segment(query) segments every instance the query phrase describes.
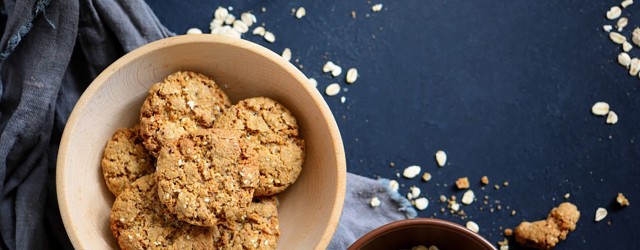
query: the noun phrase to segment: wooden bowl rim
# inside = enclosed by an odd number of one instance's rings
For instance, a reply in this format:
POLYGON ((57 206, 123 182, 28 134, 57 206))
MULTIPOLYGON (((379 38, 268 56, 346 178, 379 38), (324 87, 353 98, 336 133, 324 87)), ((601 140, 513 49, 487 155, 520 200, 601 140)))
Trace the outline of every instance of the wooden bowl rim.
POLYGON ((364 245, 377 238, 388 233, 401 229, 419 226, 431 226, 455 231, 472 239, 478 243, 489 249, 497 250, 490 242, 478 234, 458 224, 444 220, 432 218, 416 218, 410 219, 401 220, 389 223, 375 229, 367 233, 347 248, 350 250, 358 250, 364 245))
POLYGON ((184 35, 161 39, 142 46, 128 53, 114 62, 98 75, 81 96, 71 112, 62 136, 58 152, 56 175, 56 181, 57 197, 62 220, 70 240, 75 248, 83 248, 80 235, 73 226, 72 216, 67 205, 67 199, 66 184, 63 178, 66 172, 65 164, 66 160, 66 152, 69 142, 78 123, 79 117, 89 101, 105 82, 122 67, 150 52, 169 47, 194 43, 202 43, 221 44, 234 47, 252 52, 267 59, 282 68, 300 84, 304 87, 314 104, 320 109, 323 120, 327 122, 337 162, 336 174, 337 178, 337 187, 334 193, 336 199, 332 206, 328 225, 315 249, 326 249, 337 227, 343 206, 346 188, 346 162, 343 143, 337 124, 327 104, 317 90, 309 84, 305 84, 309 79, 295 67, 279 55, 266 48, 254 43, 241 39, 230 38, 219 35, 201 34, 203 35, 184 35))

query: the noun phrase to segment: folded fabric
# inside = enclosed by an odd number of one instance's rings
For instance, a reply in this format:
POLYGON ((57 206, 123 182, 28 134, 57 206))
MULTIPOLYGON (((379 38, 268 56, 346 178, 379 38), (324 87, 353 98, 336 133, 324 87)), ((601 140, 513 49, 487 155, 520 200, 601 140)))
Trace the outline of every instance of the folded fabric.
POLYGON ((61 221, 55 194, 55 165, 57 150, 61 134, 69 114, 79 96, 98 73, 123 54, 149 42, 173 35, 161 25, 146 3, 141 0, 72 0, 66 1, 32 0, 15 1, 5 0, 2 4, 2 13, 6 14, 6 23, 0 44, 0 194, 0 246, 4 249, 22 249, 71 248, 70 244, 61 221))

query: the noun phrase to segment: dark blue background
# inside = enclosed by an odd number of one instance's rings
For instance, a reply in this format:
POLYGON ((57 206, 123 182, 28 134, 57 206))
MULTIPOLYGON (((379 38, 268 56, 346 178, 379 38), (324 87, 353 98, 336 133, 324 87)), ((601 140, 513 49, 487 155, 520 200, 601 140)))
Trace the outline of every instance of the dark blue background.
MULTIPOLYGON (((403 194, 410 185, 418 185, 432 204, 419 216, 443 218, 464 224, 466 220, 439 212, 444 205, 436 201, 440 194, 462 196, 452 185, 457 177, 468 176, 478 197, 488 195, 494 208, 496 199, 518 212, 513 217, 505 209, 491 213, 479 201, 464 209, 471 219, 480 225, 480 233, 494 243, 503 238, 500 227, 514 227, 523 220, 543 219, 551 208, 563 201, 564 193, 571 193, 570 201, 577 205, 582 213, 577 229, 556 249, 637 249, 640 195, 639 187, 640 177, 640 128, 640 79, 628 75, 616 61, 621 46, 612 43, 602 28, 602 24, 615 24, 604 18, 606 10, 618 1, 450 1, 384 1, 384 11, 372 14, 371 5, 379 2, 353 1, 167 1, 149 0, 163 24, 180 35, 191 27, 198 27, 207 33, 213 10, 219 5, 233 6, 235 15, 251 10, 276 36, 276 42, 271 44, 256 36, 245 34, 244 38, 258 43, 279 53, 288 46, 293 52, 293 58, 299 58, 305 74, 318 80, 321 92, 330 82, 339 82, 349 90, 335 97, 325 97, 339 125, 344 141, 349 171, 366 176, 393 178, 407 166, 417 164, 433 174, 432 182, 401 179, 403 194), (620 117, 617 125, 606 125, 604 117, 593 116, 589 110, 595 101, 607 101, 620 117), (335 80, 320 71, 326 59, 343 66, 343 75, 335 80), (344 84, 344 71, 355 66, 362 75, 354 85, 344 84), (439 148, 447 151, 450 163, 443 168, 437 168, 433 155, 439 148), (480 189, 479 178, 488 175, 493 184, 509 181, 509 187, 480 189), (623 192, 630 200, 631 206, 619 210, 614 202, 617 192, 623 192), (593 222, 595 210, 601 206, 609 209, 609 216, 600 223, 593 222), (307 16, 299 20, 292 15, 291 8, 306 7, 307 16), (350 17, 351 10, 358 12, 356 20, 350 17), (340 96, 347 96, 346 104, 340 104, 340 96), (266 14, 259 10, 266 6, 266 14), (394 161, 396 168, 388 167, 394 161)), ((640 24, 639 2, 622 11, 631 21, 622 34, 629 35, 633 27, 640 24)), ((638 47, 629 52, 633 56, 640 56, 638 47)))

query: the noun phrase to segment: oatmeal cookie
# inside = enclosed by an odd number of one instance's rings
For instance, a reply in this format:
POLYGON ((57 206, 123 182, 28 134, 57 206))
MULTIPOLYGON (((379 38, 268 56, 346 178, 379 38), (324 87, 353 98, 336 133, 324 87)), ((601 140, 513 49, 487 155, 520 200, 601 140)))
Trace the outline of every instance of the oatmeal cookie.
POLYGON ((271 99, 263 97, 256 97, 243 100, 225 111, 219 118, 213 127, 236 130, 242 133, 241 138, 246 141, 243 148, 243 156, 254 161, 258 164, 260 171, 260 180, 255 192, 255 196, 267 196, 279 193, 295 182, 301 171, 304 158, 304 141, 299 138, 297 122, 291 113, 282 105, 271 99))
POLYGON ((212 227, 197 227, 181 221, 169 213, 159 200, 157 194, 157 185, 152 174, 140 178, 118 196, 113 205, 110 218, 110 227, 113 234, 122 249, 215 249, 213 244, 217 229, 212 227))
POLYGON ((158 193, 161 201, 172 213, 177 215, 179 219, 194 225, 205 226, 214 226, 218 219, 224 217, 225 212, 240 210, 247 207, 252 199, 258 179, 258 167, 250 161, 241 159, 241 145, 238 131, 218 129, 203 129, 184 135, 174 143, 162 149, 157 162, 157 170, 155 174, 158 182, 158 193))
POLYGON ((182 135, 200 128, 208 128, 212 127, 217 116, 230 106, 230 100, 211 78, 201 74, 190 72, 176 72, 166 77, 163 82, 154 84, 149 91, 149 95, 141 107, 140 121, 141 129, 141 135, 144 139, 144 144, 152 155, 157 156, 162 146, 176 140, 182 135))
POLYGON ((137 125, 132 128, 124 128, 118 129, 108 141, 104 151, 101 163, 104 179, 109 190, 116 196, 125 189, 139 177, 153 173, 155 169, 152 158, 146 149, 142 144, 142 140, 139 134, 139 126, 137 125))
POLYGON ((255 198, 248 208, 235 214, 235 216, 227 216, 227 220, 220 223, 217 226, 220 236, 215 239, 215 246, 221 249, 275 249, 280 232, 279 227, 277 205, 277 197, 264 197, 262 198, 255 198))

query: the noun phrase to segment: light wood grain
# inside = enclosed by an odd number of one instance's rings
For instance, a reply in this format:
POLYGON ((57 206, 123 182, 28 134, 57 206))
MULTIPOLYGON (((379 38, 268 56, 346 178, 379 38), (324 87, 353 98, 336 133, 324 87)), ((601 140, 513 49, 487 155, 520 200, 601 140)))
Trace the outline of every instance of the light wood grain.
POLYGON ((302 172, 296 183, 279 196, 281 201, 279 209, 281 234, 278 249, 324 249, 328 244, 338 223, 344 199, 346 176, 345 156, 340 134, 335 121, 327 105, 318 91, 307 83, 307 78, 297 69, 278 55, 258 45, 242 40, 212 35, 188 35, 164 39, 144 46, 126 55, 107 68, 98 76, 81 97, 74 109, 65 128, 58 154, 57 171, 57 194, 64 225, 75 248, 82 249, 117 249, 117 244, 111 234, 108 221, 111 205, 114 199, 104 183, 99 162, 106 142, 116 129, 137 123, 141 104, 146 96, 148 88, 171 73, 180 70, 196 71, 212 76, 234 102, 248 97, 263 96, 273 98, 291 110, 299 122, 301 134, 306 143, 306 157, 302 172))

